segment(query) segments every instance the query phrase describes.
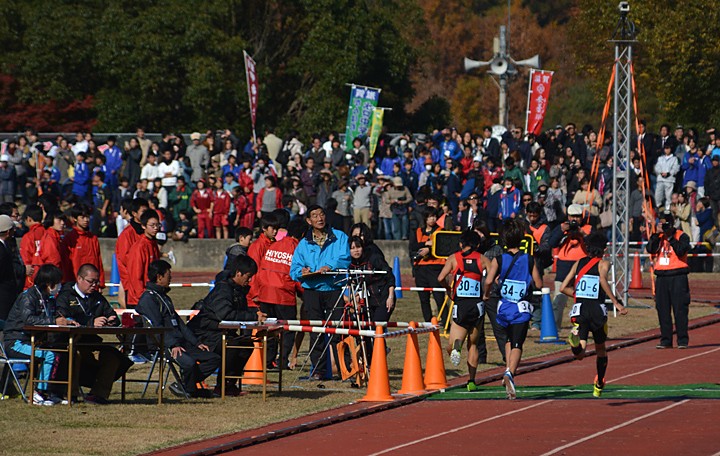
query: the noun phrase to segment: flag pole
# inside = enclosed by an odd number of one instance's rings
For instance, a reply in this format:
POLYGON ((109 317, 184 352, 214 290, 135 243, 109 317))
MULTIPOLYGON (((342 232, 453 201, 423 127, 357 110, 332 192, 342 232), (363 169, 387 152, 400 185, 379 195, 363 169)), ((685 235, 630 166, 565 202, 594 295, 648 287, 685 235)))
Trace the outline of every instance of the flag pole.
POLYGON ((528 133, 527 128, 528 130, 528 126, 530 111, 530 101, 532 94, 532 85, 533 73, 536 71, 533 69, 530 70, 529 79, 529 84, 527 101, 526 116, 525 127, 524 132, 527 136, 528 133))

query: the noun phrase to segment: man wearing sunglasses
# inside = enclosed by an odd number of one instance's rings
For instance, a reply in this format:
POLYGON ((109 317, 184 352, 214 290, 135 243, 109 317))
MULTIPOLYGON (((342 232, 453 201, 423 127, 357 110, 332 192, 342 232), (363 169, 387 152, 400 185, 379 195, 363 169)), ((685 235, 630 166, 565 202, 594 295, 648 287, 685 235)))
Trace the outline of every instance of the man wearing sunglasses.
MULTIPOLYGON (((125 373, 133 363, 116 348, 105 345, 85 345, 102 342, 99 335, 84 335, 77 341, 83 345, 78 350, 79 356, 75 358, 73 373, 75 377, 74 385, 79 385, 91 388, 85 398, 85 402, 100 405, 107 404, 113 383, 125 373), (98 352, 97 358, 94 352, 98 352)), ((91 264, 83 264, 78 270, 75 283, 71 282, 64 284, 56 300, 58 316, 71 320, 82 326, 92 327, 119 326, 120 320, 104 296, 99 292, 100 274, 98 268, 91 264)), ((76 390, 72 395, 78 395, 76 390)))

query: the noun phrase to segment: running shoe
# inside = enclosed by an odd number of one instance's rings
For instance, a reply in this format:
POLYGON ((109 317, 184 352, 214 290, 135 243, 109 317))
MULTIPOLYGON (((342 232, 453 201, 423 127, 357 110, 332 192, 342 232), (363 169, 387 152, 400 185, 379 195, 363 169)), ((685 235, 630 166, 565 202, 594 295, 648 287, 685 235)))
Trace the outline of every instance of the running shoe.
POLYGON ((171 250, 166 254, 168 255, 168 259, 172 262, 173 265, 176 265, 176 257, 173 250, 171 250))
POLYGON ((593 396, 597 398, 601 397, 604 386, 604 382, 600 382, 598 381, 598 377, 596 375, 593 385, 593 396))
POLYGON ((516 390, 512 373, 508 370, 504 373, 502 383, 506 390, 507 398, 511 400, 516 399, 516 390))
POLYGON ((578 334, 579 325, 574 324, 573 327, 570 332, 567 339, 568 343, 571 347, 576 348, 581 345, 580 344, 580 340, 578 334))
POLYGON ((37 391, 33 391, 33 396, 32 400, 34 405, 47 406, 51 406, 55 405, 55 402, 45 398, 43 394, 36 390, 37 391))
POLYGON ((451 363, 455 366, 457 366, 460 364, 461 356, 460 351, 456 349, 453 349, 450 354, 450 359, 451 363))
POLYGON ((129 357, 131 361, 135 364, 143 364, 148 362, 148 358, 147 360, 144 356, 138 354, 134 354, 129 357))
POLYGON ((468 392, 473 392, 478 390, 478 386, 473 382, 475 381, 469 381, 466 386, 468 392))

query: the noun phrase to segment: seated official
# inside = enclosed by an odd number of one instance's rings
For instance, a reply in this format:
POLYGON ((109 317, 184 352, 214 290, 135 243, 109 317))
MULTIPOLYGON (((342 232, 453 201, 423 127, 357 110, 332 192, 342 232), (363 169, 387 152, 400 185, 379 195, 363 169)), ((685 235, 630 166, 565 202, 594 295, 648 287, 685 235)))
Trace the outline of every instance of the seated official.
MULTIPOLYGON (((156 260, 148 265, 148 282, 145 290, 140 297, 136 310, 139 314, 148 319, 153 327, 161 327, 169 329, 165 334, 165 345, 170 348, 171 357, 181 366, 184 390, 191 397, 212 397, 212 392, 197 385, 219 368, 221 361, 220 356, 210 351, 207 345, 200 343, 196 337, 177 313, 171 299, 167 294, 170 290, 169 286, 171 281, 171 265, 163 260, 156 260)), ((174 383, 169 386, 172 393, 179 396, 184 396, 183 392, 179 385, 174 383)), ((153 338, 149 336, 148 341, 152 347, 153 338)))
MULTIPOLYGON (((200 311, 188 324, 201 343, 208 346, 210 350, 220 356, 222 349, 222 338, 223 332, 228 336, 227 345, 252 347, 253 343, 249 334, 245 335, 238 334, 237 330, 222 330, 218 328, 220 321, 255 321, 262 322, 267 318, 265 314, 255 308, 249 308, 247 298, 249 287, 250 278, 257 273, 257 266, 254 260, 248 256, 238 256, 230 267, 228 278, 216 283, 214 288, 204 299, 200 311)), ((226 375, 235 376, 241 375, 248 360, 252 353, 249 349, 231 349, 226 351, 226 375)), ((239 395, 240 391, 236 384, 236 380, 228 380, 226 384, 226 395, 239 395)), ((219 378, 216 392, 220 391, 223 379, 219 378)))
MULTIPOLYGON (((106 326, 120 326, 120 320, 106 299, 98 290, 100 275, 98 268, 91 264, 83 264, 77 272, 77 279, 75 283, 69 282, 64 285, 56 299, 57 315, 76 322, 81 326, 100 328, 106 326)), ((85 402, 96 404, 107 404, 113 382, 121 377, 134 364, 115 347, 104 345, 96 346, 78 346, 79 356, 75 358, 73 375, 80 380, 74 382, 76 389, 80 385, 92 388, 85 398, 85 402), (98 352, 97 359, 93 352, 98 352)), ((97 335, 83 335, 77 342, 83 344, 102 343, 102 338, 97 335)))
MULTIPOLYGON (((51 296, 57 293, 62 277, 62 271, 54 265, 41 265, 34 280, 34 285, 19 295, 10 311, 4 330, 4 341, 7 354, 9 358, 30 359, 31 351, 30 334, 22 330, 25 325, 59 325, 78 324, 69 321, 63 317, 55 317, 56 313, 51 296)), ((54 379, 53 374, 57 365, 57 356, 52 352, 44 350, 35 350, 35 358, 41 362, 38 379, 44 382, 37 383, 37 389, 33 392, 32 401, 36 405, 50 406, 61 401, 55 396, 50 394, 50 384, 46 381, 54 379)))

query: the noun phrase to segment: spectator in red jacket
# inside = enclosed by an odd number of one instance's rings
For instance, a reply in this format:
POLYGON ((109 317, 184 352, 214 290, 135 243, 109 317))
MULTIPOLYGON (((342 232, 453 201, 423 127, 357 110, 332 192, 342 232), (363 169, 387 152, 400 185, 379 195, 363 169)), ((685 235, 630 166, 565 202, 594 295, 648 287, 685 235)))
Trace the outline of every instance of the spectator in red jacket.
POLYGON ((213 193, 213 199, 214 203, 213 210, 213 218, 212 223, 215 228, 215 237, 219 239, 228 239, 229 233, 228 227, 229 223, 228 217, 230 210, 232 196, 223 188, 223 181, 219 179, 215 183, 215 189, 213 193))
POLYGON ((127 304, 129 308, 133 308, 138 304, 140 297, 144 291, 148 280, 148 266, 155 261, 161 259, 161 257, 156 239, 157 234, 160 229, 160 220, 156 211, 149 209, 143 213, 140 223, 143 229, 143 235, 134 245, 128 257, 128 276, 127 289, 128 293, 127 304))
POLYGON ((43 212, 41 207, 36 205, 30 205, 24 210, 23 219, 28 231, 22 238, 20 242, 20 254, 24 265, 32 267, 26 276, 24 290, 33 286, 35 277, 40 266, 43 264, 41 260, 41 242, 45 235, 45 229, 41 222, 43 218, 43 212))
MULTIPOLYGON (((260 264, 269 246, 275 241, 275 237, 279 228, 280 222, 273 213, 262 216, 261 223, 262 234, 249 246, 247 255, 254 260, 256 264, 260 264)), ((247 298, 249 306, 259 307, 256 300, 258 291, 257 289, 259 282, 253 279, 251 285, 247 298)))
POLYGON ((136 198, 132 200, 129 211, 130 216, 129 223, 121 232, 116 243, 116 259, 121 282, 120 297, 121 295, 121 306, 125 306, 127 296, 129 276, 128 273, 128 258, 132 248, 143 235, 144 231, 140 222, 142 216, 149 207, 147 200, 140 198, 136 198))
MULTIPOLYGON (((296 295, 303 293, 299 282, 291 280, 289 273, 293 255, 296 247, 305 234, 307 223, 299 218, 289 223, 287 236, 281 240, 270 244, 260 263, 258 272, 252 280, 263 285, 257 288, 257 301, 260 305, 261 311, 266 314, 268 318, 276 318, 284 320, 297 319, 296 304, 296 295)), ((288 363, 295 337, 293 332, 285 332, 282 336, 282 359, 279 360, 284 368, 288 367, 288 363)), ((272 343, 268 348, 267 362, 270 367, 276 362, 277 345, 272 343)))
POLYGON ((212 237, 212 225, 213 196, 211 191, 206 188, 206 183, 205 179, 200 179, 197 183, 197 188, 192 192, 190 203, 193 210, 197 215, 197 222, 198 238, 212 237))
POLYGON ((52 225, 46 227, 45 234, 41 242, 41 247, 40 258, 41 264, 51 264, 59 268, 62 272, 62 283, 74 281, 74 275, 70 258, 70 253, 65 238, 66 218, 62 213, 57 212, 48 219, 52 221, 52 225))
POLYGON ((92 211, 90 207, 83 203, 80 203, 72 208, 71 212, 74 228, 64 237, 70 253, 71 262, 74 271, 80 270, 80 267, 86 264, 91 264, 99 271, 99 280, 98 287, 101 289, 105 287, 105 279, 103 266, 98 238, 89 230, 92 211))

